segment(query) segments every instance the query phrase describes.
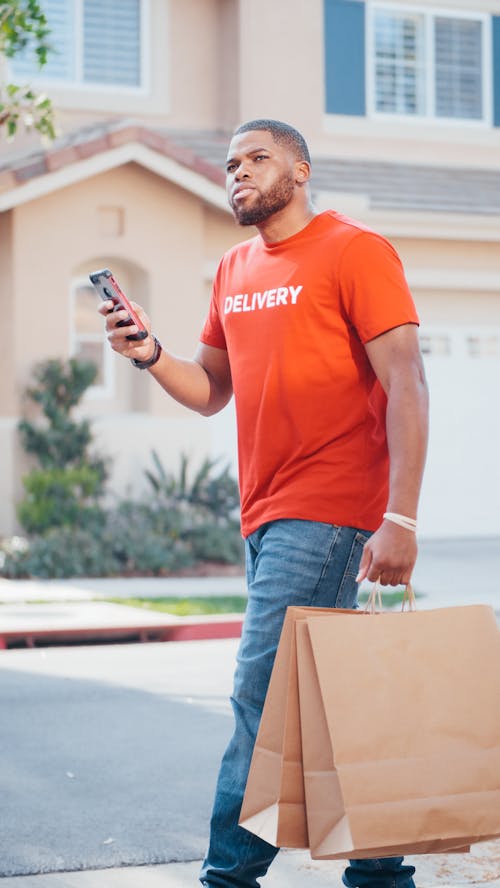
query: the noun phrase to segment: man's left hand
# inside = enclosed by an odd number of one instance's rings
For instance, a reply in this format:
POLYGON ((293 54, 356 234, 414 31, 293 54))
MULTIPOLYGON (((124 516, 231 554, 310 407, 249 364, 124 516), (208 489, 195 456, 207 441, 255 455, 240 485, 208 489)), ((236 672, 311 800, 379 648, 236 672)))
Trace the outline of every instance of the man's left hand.
POLYGON ((365 544, 356 581, 361 583, 365 578, 372 582, 379 581, 383 586, 390 585, 406 585, 410 582, 413 569, 417 556, 417 545, 415 533, 386 520, 365 544))

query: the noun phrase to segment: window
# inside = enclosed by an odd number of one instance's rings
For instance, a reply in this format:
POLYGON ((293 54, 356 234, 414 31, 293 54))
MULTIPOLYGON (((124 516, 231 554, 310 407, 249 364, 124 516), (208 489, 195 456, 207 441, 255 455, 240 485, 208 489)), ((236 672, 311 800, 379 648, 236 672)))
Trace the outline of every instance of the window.
POLYGON ((420 334, 420 346, 422 354, 426 356, 445 357, 449 356, 451 353, 451 344, 449 336, 441 334, 433 334, 420 334))
POLYGON ((51 32, 49 39, 54 51, 49 53, 46 66, 40 71, 33 53, 29 47, 11 62, 13 74, 19 79, 42 79, 49 82, 63 82, 67 84, 105 85, 109 87, 140 88, 144 86, 142 41, 144 29, 144 12, 145 0, 41 0, 51 32))
POLYGON ((488 119, 487 98, 485 94, 487 63, 487 18, 444 11, 428 11, 375 3, 369 7, 371 18, 371 64, 369 68, 372 92, 371 111, 380 114, 391 114, 420 117, 482 121, 488 119))
POLYGON ((113 364, 113 355, 106 338, 103 318, 97 313, 98 297, 93 286, 85 280, 78 280, 73 283, 71 294, 71 356, 79 359, 91 361, 96 364, 98 372, 94 384, 89 390, 90 395, 107 397, 113 394, 114 385, 113 364))
POLYGON ((475 358, 498 357, 500 354, 500 338, 496 335, 483 335, 467 336, 467 347, 469 356, 475 358))

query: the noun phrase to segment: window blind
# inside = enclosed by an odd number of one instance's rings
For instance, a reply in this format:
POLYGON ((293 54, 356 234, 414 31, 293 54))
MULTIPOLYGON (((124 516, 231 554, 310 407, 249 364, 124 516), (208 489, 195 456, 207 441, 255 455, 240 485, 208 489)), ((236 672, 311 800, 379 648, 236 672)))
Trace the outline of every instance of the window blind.
POLYGON ((377 11, 374 22, 376 63, 375 74, 375 82, 376 86, 375 103, 377 111, 402 114, 423 114, 425 107, 424 49, 424 36, 423 17, 419 15, 393 14, 389 12, 377 11))
POLYGON ((84 0, 83 17, 83 81, 88 82, 127 86, 139 86, 141 82, 140 59, 141 28, 140 15, 140 0, 84 0))
POLYGON ((435 103, 437 116, 466 119, 481 119, 483 115, 482 80, 482 22, 444 17, 435 17, 435 103))
MULTIPOLYGON (((43 0, 41 6, 46 16, 51 32, 48 39, 53 51, 48 54, 42 75, 44 79, 65 80, 75 80, 75 61, 73 49, 75 40, 75 11, 74 0, 43 0)), ((32 44, 28 44, 25 50, 12 60, 12 69, 16 78, 30 80, 40 75, 40 70, 35 52, 32 44)))

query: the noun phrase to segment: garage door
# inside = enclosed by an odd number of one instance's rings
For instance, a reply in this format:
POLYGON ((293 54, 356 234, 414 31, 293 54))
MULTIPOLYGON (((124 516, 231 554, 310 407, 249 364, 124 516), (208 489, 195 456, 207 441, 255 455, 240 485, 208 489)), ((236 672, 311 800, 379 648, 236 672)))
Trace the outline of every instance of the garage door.
POLYGON ((455 328, 425 327, 421 329, 421 344, 431 396, 429 452, 422 494, 419 522, 422 537, 480 537, 500 535, 500 326, 455 328))

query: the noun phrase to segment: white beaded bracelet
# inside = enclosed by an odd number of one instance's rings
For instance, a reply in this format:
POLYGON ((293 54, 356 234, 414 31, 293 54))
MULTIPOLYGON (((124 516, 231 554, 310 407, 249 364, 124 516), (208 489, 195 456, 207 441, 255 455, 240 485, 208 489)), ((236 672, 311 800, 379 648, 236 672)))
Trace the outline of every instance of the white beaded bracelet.
POLYGON ((417 532, 417 524, 416 520, 400 514, 391 512, 387 512, 383 514, 383 518, 388 520, 402 527, 415 533, 417 532))

